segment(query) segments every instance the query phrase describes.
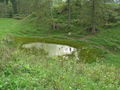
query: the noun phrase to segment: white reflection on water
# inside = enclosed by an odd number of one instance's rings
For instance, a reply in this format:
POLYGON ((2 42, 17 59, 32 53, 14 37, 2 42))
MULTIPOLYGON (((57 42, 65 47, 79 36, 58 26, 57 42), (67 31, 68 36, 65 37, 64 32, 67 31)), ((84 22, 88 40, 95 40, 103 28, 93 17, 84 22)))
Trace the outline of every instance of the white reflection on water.
POLYGON ((53 44, 43 43, 35 42, 37 43, 33 43, 25 44, 21 47, 24 48, 28 49, 32 48, 41 49, 45 50, 48 54, 50 56, 58 56, 62 55, 71 54, 75 51, 76 51, 76 49, 72 47, 65 45, 53 44))

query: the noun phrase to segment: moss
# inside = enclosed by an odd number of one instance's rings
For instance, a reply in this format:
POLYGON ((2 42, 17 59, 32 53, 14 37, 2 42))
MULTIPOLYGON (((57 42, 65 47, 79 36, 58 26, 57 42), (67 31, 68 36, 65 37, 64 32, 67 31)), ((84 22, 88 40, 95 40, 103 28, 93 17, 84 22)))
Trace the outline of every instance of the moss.
POLYGON ((97 61, 102 59, 99 58, 102 58, 104 56, 102 51, 98 48, 84 48, 86 49, 81 49, 79 55, 80 60, 82 60, 84 62, 93 63, 91 62, 97 61))
POLYGON ((73 40, 67 40, 59 39, 47 38, 33 37, 29 37, 25 36, 27 37, 13 37, 13 40, 17 43, 26 44, 24 43, 38 42, 51 43, 59 44, 72 46, 76 48, 80 48, 81 46, 84 47, 82 46, 86 47, 90 46, 90 44, 82 41, 77 42, 79 41, 75 40, 77 41, 73 40))
POLYGON ((57 44, 67 45, 71 46, 75 48, 77 48, 78 52, 78 57, 80 58, 80 62, 82 59, 82 61, 90 63, 96 61, 96 60, 101 58, 102 56, 103 58, 103 51, 100 49, 94 46, 92 46, 88 43, 83 41, 67 40, 56 39, 48 38, 42 38, 38 37, 40 38, 36 37, 14 37, 13 40, 17 43, 22 45, 27 43, 36 42, 52 43, 57 44))

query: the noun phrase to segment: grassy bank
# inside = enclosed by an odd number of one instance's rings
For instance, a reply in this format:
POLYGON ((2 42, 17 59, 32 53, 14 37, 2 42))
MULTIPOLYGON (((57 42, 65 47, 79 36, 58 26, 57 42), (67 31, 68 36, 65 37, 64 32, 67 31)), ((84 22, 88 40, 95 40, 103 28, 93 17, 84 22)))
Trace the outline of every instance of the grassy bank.
MULTIPOLYGON (((77 28, 76 29, 69 31, 68 29, 67 31, 61 30, 52 30, 47 27, 46 27, 43 25, 36 25, 35 18, 31 19, 28 17, 23 20, 7 19, 1 19, 1 26, 0 31, 1 29, 1 35, 10 34, 10 33, 15 36, 21 37, 22 36, 23 38, 21 38, 22 42, 40 41, 50 43, 66 44, 74 47, 87 46, 97 47, 104 51, 102 52, 108 52, 105 55, 105 63, 108 63, 113 64, 119 66, 120 66, 119 64, 120 60, 119 56, 120 52, 120 38, 119 34, 120 34, 119 26, 110 28, 111 29, 101 29, 101 31, 95 35, 88 35, 85 31, 80 28, 75 27, 77 28), (7 28, 4 30, 2 30, 2 27, 7 28), (10 25, 6 27, 7 26, 4 24, 10 25), (70 31, 71 35, 68 34, 70 31), (25 37, 27 37, 27 41, 25 38, 25 37), (75 32, 73 31, 76 30, 75 32), (84 39, 81 39, 82 38, 84 39)), ((18 39, 16 37, 14 38, 18 39)))
POLYGON ((0 36, 8 34, 18 32, 14 29, 13 28, 17 26, 18 22, 17 20, 8 18, 0 18, 0 36))
POLYGON ((115 27, 110 29, 103 30, 95 35, 85 36, 87 33, 84 32, 77 28, 77 29, 74 30, 79 30, 74 33, 71 31, 72 35, 68 35, 68 32, 63 30, 59 31, 53 31, 47 28, 41 27, 37 27, 34 23, 30 23, 34 21, 32 20, 22 20, 22 21, 11 19, 0 19, 0 35, 3 37, 0 37, 0 52, 1 50, 0 57, 0 89, 3 90, 58 90, 119 90, 120 88, 120 79, 119 81, 120 75, 119 76, 120 67, 120 35, 119 37, 120 32, 119 27, 115 27), (17 42, 22 43, 37 41, 50 43, 65 44, 78 48, 84 47, 87 47, 86 51, 84 48, 83 48, 83 52, 82 56, 87 57, 87 60, 93 59, 95 58, 91 58, 96 55, 96 54, 101 55, 101 53, 96 53, 99 49, 103 51, 104 53, 104 57, 100 58, 96 58, 99 60, 97 62, 89 63, 82 62, 82 58, 80 62, 79 62, 73 57, 71 56, 67 58, 62 57, 46 57, 46 53, 42 51, 31 51, 27 52, 23 50, 19 49, 19 47, 15 47, 16 42, 13 43, 9 42, 10 37, 14 38, 17 42), (95 50, 91 54, 91 48, 95 50), (89 52, 88 54, 85 52, 89 52))
POLYGON ((95 62, 91 64, 79 62, 78 63, 74 57, 65 58, 63 57, 58 57, 48 58, 43 52, 39 51, 39 52, 34 51, 36 52, 31 51, 27 52, 18 49, 12 48, 7 47, 9 46, 1 45, 0 51, 2 51, 2 53, 0 55, 1 59, 0 62, 0 89, 5 90, 23 90, 21 89, 28 90, 57 90, 77 90, 75 89, 82 90, 108 90, 118 90, 120 89, 119 84, 120 80, 117 78, 120 78, 119 75, 119 68, 112 66, 108 64, 102 63, 104 62, 99 63, 95 62))

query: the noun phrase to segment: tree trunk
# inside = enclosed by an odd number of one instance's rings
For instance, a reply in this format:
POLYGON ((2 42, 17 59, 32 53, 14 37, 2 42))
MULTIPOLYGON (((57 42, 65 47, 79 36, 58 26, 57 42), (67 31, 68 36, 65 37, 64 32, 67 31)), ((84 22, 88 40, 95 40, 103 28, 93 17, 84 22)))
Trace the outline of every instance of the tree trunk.
POLYGON ((96 27, 95 16, 96 16, 95 13, 95 0, 92 0, 92 33, 96 33, 96 27))
POLYGON ((15 14, 17 14, 17 1, 15 0, 11 0, 12 6, 14 13, 15 14))
POLYGON ((68 5, 68 26, 70 26, 71 22, 71 4, 70 0, 67 1, 68 5))

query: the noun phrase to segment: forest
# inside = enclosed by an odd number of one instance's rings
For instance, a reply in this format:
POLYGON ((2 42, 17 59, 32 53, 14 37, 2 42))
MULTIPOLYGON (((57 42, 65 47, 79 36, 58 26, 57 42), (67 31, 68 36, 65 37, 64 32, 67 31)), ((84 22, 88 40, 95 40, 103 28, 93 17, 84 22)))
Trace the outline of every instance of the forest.
POLYGON ((120 90, 120 0, 0 0, 0 90, 120 90))

